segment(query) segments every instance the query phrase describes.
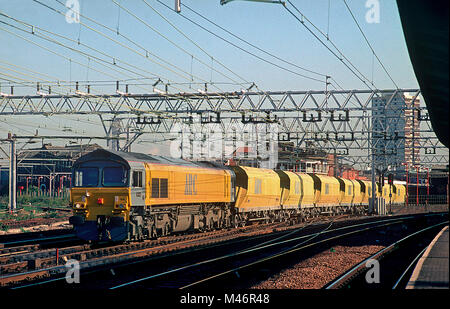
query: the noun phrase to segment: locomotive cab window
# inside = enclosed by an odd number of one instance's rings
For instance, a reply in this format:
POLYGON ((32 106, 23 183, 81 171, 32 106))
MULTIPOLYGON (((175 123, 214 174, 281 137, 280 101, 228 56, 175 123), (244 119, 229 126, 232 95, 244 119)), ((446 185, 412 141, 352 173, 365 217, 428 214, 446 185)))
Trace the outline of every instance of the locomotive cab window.
POLYGON ((135 187, 143 187, 143 183, 142 179, 143 173, 142 171, 133 171, 132 178, 132 186, 135 187))
POLYGON ((81 168, 77 168, 74 172, 74 186, 77 187, 93 187, 98 185, 98 177, 99 175, 98 168, 94 167, 79 167, 81 168))
POLYGON ((106 187, 122 187, 127 185, 127 170, 122 167, 107 167, 103 168, 103 185, 106 187))

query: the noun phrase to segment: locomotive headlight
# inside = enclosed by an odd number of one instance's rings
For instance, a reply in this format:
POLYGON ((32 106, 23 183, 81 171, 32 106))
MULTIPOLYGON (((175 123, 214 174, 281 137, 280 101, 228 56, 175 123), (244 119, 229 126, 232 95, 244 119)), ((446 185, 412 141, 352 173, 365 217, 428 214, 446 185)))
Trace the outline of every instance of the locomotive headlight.
POLYGON ((81 209, 85 208, 85 204, 83 203, 75 203, 74 208, 77 209, 81 209))

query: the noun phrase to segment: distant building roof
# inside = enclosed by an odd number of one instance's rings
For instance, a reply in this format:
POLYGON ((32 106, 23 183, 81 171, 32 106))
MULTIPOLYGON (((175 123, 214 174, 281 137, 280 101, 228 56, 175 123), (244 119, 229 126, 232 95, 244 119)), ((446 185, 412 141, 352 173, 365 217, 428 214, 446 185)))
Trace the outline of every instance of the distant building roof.
POLYGON ((100 145, 96 144, 74 145, 58 146, 54 146, 51 144, 45 144, 39 148, 26 149, 21 152, 24 154, 25 158, 59 158, 76 159, 80 157, 80 156, 98 149, 103 149, 100 145))

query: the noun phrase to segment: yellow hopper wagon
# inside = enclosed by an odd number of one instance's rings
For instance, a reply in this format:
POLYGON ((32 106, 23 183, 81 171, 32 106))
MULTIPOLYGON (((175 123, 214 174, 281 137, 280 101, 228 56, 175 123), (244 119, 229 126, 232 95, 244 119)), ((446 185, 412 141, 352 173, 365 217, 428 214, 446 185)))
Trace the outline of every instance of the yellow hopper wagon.
POLYGON ((259 220, 272 221, 280 216, 281 204, 281 194, 280 177, 274 170, 240 166, 231 167, 235 174, 236 178, 236 193, 235 206, 236 212, 233 221, 235 225, 243 225, 247 222, 259 220))

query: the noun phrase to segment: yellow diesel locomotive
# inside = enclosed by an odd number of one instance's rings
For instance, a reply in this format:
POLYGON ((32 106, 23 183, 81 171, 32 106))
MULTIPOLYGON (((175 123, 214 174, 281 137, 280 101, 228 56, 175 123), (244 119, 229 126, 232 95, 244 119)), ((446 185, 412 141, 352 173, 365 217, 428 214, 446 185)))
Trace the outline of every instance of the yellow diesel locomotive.
MULTIPOLYGON (((251 221, 262 220, 269 222, 286 220, 292 218, 299 220, 325 213, 337 214, 347 212, 362 213, 367 210, 371 184, 368 182, 318 175, 240 166, 224 166, 208 162, 193 162, 160 156, 98 149, 81 157, 74 163, 70 201, 73 209, 73 215, 70 220, 78 237, 90 241, 110 241, 141 240, 191 230, 205 230, 243 226, 251 221)), ((394 186, 394 193, 391 198, 394 203, 404 203, 405 190, 400 186, 394 186)), ((383 191, 376 191, 381 196, 383 191)))
POLYGON ((228 225, 235 194, 234 189, 235 176, 232 170, 206 163, 194 163, 178 159, 134 153, 117 152, 100 149, 79 158, 73 165, 73 182, 71 190, 71 200, 73 215, 70 219, 79 238, 87 240, 105 240, 118 241, 149 238, 192 229, 206 229, 228 225))

